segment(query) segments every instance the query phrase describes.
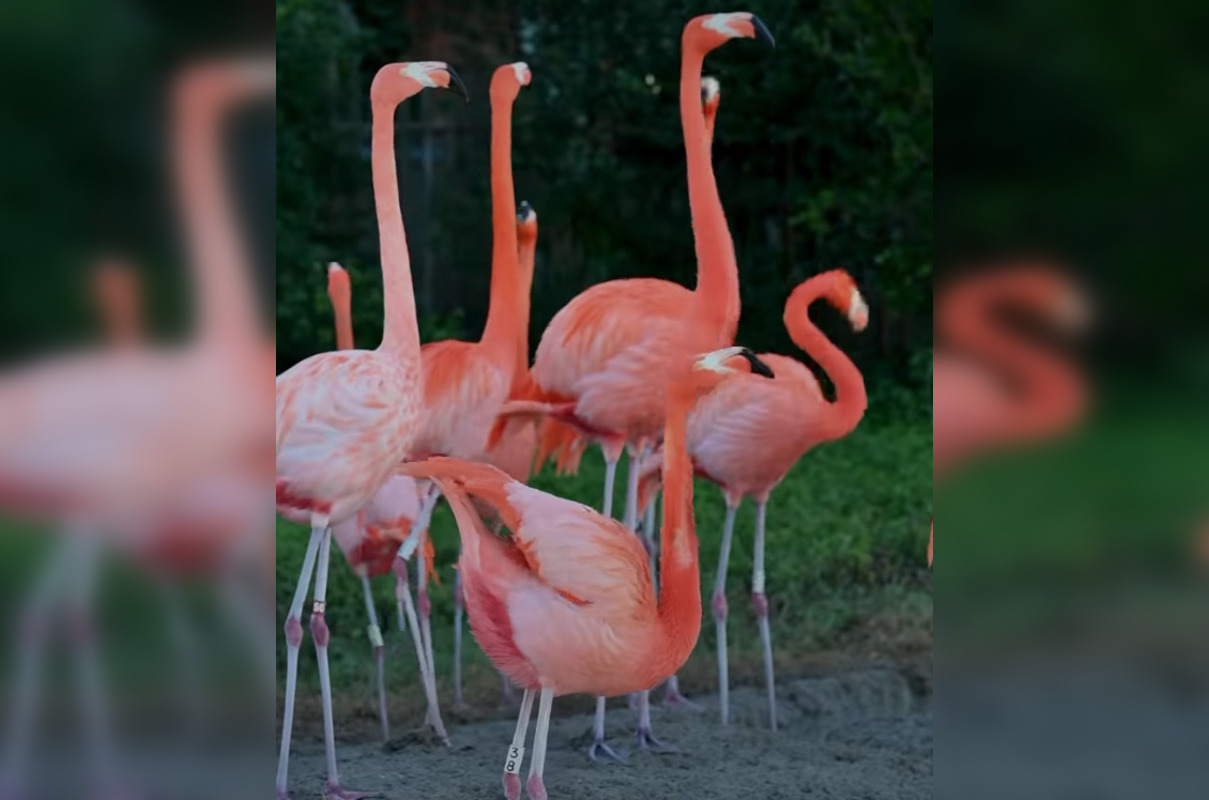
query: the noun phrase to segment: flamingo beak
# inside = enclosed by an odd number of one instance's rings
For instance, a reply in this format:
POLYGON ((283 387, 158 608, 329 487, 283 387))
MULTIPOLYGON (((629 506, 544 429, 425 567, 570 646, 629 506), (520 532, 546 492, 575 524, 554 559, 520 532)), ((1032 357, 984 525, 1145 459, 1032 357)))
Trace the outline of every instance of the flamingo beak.
POLYGON ((450 79, 450 87, 463 96, 466 103, 469 103, 469 96, 466 88, 461 78, 452 67, 447 66, 446 69, 450 79))
POLYGON ((753 14, 750 21, 755 32, 755 38, 766 43, 770 47, 775 49, 775 42, 774 38, 767 27, 759 17, 753 14))
POLYGON ((766 363, 759 359, 753 351, 744 347, 738 355, 749 361, 752 373, 770 379, 775 378, 774 372, 766 363))

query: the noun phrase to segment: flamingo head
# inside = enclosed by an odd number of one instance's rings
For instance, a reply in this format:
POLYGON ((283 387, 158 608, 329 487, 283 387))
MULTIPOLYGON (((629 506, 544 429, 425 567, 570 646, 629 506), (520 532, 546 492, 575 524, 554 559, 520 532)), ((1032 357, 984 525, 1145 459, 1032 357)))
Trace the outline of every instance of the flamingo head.
POLYGON ((525 62, 516 62, 498 67, 493 74, 490 86, 490 93, 493 101, 510 103, 515 100, 522 88, 529 85, 532 79, 531 70, 525 62))
POLYGON ((842 269, 835 269, 820 276, 828 281, 828 289, 824 296, 833 307, 845 313, 854 331, 863 331, 868 323, 869 309, 855 281, 847 271, 842 269))
POLYGON ((775 377, 770 367, 748 348, 739 346, 732 346, 693 357, 690 373, 676 384, 688 390, 694 399, 707 393, 720 383, 731 376, 738 374, 750 373, 771 379, 775 377))
POLYGON ((276 86, 276 62, 272 57, 252 57, 243 59, 217 58, 198 61, 184 68, 177 76, 175 93, 177 101, 194 108, 235 102, 267 93, 276 86))
POLYGON ((703 110, 706 114, 716 113, 720 102, 720 82, 716 77, 706 76, 701 79, 701 91, 703 110))
POLYGON ((334 301, 351 299, 351 285, 348 273, 341 265, 335 262, 330 262, 327 267, 328 277, 328 295, 334 301))
POLYGON ((530 204, 526 201, 522 201, 518 206, 517 215, 517 222, 518 240, 522 243, 531 243, 537 239, 537 214, 530 204))
POLYGON ((682 39, 685 46, 693 46, 704 52, 709 52, 734 38, 749 38, 758 39, 771 47, 775 47, 775 40, 763 22, 756 16, 748 12, 732 12, 730 13, 718 13, 699 16, 689 21, 684 30, 682 39))
POLYGON ((469 97, 464 84, 455 71, 445 62, 431 61, 407 62, 387 64, 378 71, 371 86, 371 101, 377 103, 397 104, 427 88, 452 88, 460 94, 469 102, 469 97))

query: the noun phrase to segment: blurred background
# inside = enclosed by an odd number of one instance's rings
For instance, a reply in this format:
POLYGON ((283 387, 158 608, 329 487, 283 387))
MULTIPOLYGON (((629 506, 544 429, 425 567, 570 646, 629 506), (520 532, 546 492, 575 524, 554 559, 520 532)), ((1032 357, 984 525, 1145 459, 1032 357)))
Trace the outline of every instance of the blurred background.
MULTIPOLYGON (((525 2, 285 0, 277 4, 277 354, 279 371, 315 352, 334 349, 332 313, 326 294, 326 262, 339 261, 352 275, 354 329, 359 346, 373 346, 381 336, 382 306, 377 234, 370 181, 368 85, 378 67, 391 61, 437 59, 453 64, 470 89, 470 106, 445 93, 423 93, 398 111, 396 148, 423 340, 479 337, 487 309, 491 251, 488 81, 496 66, 523 59, 534 75, 513 106, 513 158, 517 199, 530 201, 540 218, 530 340, 534 348, 553 313, 590 285, 614 278, 649 275, 693 286, 695 271, 678 103, 681 30, 697 14, 740 9, 668 0, 628 4, 590 0, 529 0, 525 2)), ((808 277, 839 266, 851 272, 870 306, 870 328, 855 335, 841 314, 819 303, 812 318, 859 366, 871 398, 865 420, 849 438, 809 453, 775 494, 769 510, 769 582, 777 653, 789 675, 836 652, 916 657, 931 646, 931 603, 925 557, 931 503, 932 123, 932 3, 882 4, 811 0, 755 0, 740 7, 763 18, 778 42, 774 52, 745 41, 731 44, 707 57, 704 74, 718 77, 722 96, 713 148, 714 169, 738 257, 743 308, 738 341, 755 349, 804 356, 787 337, 781 318, 789 290, 808 277)), ((334 559, 328 608, 339 717, 367 738, 377 729, 370 694, 373 672, 359 587, 349 568, 334 559)), ((437 674, 446 701, 451 687, 452 566, 459 545, 451 517, 442 505, 432 528, 441 586, 433 590, 437 674)), ((711 585, 725 509, 718 489, 701 482, 696 493, 704 582, 711 585)), ((283 623, 307 541, 306 531, 279 520, 277 609, 283 623)), ((603 463, 595 449, 574 478, 539 474, 534 485, 598 507, 603 463)), ((740 512, 730 583, 732 609, 748 608, 754 511, 740 512)), ((758 682, 760 641, 744 613, 732 627, 732 673, 739 682, 758 682)), ((499 678, 473 644, 467 657, 468 694, 480 713, 495 710, 499 678)), ((414 661, 403 652, 391 665, 393 716, 419 720, 414 661)), ((712 627, 686 671, 686 692, 716 692, 712 627)), ((301 691, 300 725, 317 735, 318 706, 301 691)), ((380 614, 394 606, 390 580, 375 588, 380 614)), ((313 686, 315 664, 302 658, 300 687, 313 686)), ((589 698, 566 698, 558 709, 584 708, 589 698)))

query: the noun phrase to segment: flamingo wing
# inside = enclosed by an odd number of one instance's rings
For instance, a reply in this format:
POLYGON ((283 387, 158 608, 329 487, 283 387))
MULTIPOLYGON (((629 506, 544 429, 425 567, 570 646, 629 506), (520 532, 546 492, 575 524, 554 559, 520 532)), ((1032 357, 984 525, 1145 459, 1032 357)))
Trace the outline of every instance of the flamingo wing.
POLYGON ((495 421, 497 412, 508 396, 512 377, 491 361, 479 343, 447 340, 425 345, 420 349, 424 372, 425 427, 421 442, 417 446, 416 452, 424 454, 442 454, 475 459, 480 458, 485 450, 488 434, 495 421))

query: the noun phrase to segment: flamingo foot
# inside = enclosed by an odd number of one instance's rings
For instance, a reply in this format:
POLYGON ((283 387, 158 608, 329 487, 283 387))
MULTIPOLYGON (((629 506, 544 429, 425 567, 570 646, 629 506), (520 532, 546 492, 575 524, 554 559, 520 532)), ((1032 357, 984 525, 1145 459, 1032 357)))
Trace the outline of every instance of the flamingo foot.
MULTIPOLYGON (((276 800, 290 800, 289 792, 287 788, 282 786, 277 786, 276 791, 276 800)), ((9 800, 8 798, 4 798, 4 800, 9 800)))
POLYGON ((605 763, 622 764, 626 762, 626 756, 625 752, 619 753, 606 743, 604 739, 600 738, 595 740, 589 749, 588 754, 590 759, 597 763, 605 763))
POLYGON ((506 800, 520 800, 522 788, 519 775, 515 774, 506 774, 502 777, 506 800))
POLYGON ((665 744, 654 737, 650 727, 640 726, 637 732, 637 737, 638 747, 643 750, 647 750, 656 753, 674 753, 679 751, 673 746, 665 744))
POLYGON ((534 774, 529 777, 527 784, 528 796, 533 800, 547 800, 548 796, 543 779, 541 775, 534 774))
POLYGON ((662 704, 666 707, 678 710, 699 713, 704 711, 703 707, 699 704, 692 701, 685 697, 678 689, 668 688, 663 697, 662 704))
POLYGON ((375 796, 375 793, 369 792, 360 792, 348 790, 342 788, 329 782, 325 787, 325 797, 328 800, 361 800, 364 798, 375 796))

